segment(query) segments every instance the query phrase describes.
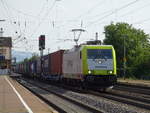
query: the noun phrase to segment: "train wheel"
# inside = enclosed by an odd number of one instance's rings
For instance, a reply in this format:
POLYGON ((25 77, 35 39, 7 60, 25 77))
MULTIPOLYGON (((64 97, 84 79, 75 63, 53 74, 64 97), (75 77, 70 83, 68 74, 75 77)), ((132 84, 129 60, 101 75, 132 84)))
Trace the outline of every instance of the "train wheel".
POLYGON ((82 90, 87 91, 88 90, 87 83, 86 82, 82 82, 81 86, 82 90))

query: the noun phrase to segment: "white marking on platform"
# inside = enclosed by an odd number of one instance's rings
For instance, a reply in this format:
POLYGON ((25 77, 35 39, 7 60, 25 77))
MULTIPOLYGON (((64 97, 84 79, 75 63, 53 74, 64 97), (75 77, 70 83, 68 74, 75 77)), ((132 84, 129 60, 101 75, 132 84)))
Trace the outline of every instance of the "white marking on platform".
POLYGON ((5 77, 6 82, 7 81, 14 91, 18 97, 25 107, 29 113, 34 113, 32 111, 26 103, 21 96, 10 82, 6 76, 5 77))

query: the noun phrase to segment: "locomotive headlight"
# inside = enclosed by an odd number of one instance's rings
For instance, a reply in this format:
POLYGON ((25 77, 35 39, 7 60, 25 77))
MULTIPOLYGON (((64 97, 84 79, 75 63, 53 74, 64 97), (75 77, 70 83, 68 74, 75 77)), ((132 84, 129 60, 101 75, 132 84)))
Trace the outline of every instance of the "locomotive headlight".
POLYGON ((88 74, 91 74, 91 71, 89 69, 88 74))
POLYGON ((103 61, 100 59, 95 59, 95 62, 99 64, 101 64, 103 61))
POLYGON ((100 64, 103 62, 100 60, 97 62, 100 64))
POLYGON ((110 71, 109 70, 109 74, 112 74, 114 72, 110 71))

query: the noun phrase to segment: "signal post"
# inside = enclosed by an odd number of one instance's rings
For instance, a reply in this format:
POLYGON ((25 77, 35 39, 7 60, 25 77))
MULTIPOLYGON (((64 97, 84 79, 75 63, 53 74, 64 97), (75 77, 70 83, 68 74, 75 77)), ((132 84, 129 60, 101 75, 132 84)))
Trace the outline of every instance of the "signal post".
POLYGON ((43 58, 42 60, 43 56, 43 51, 45 48, 45 35, 40 35, 39 40, 39 47, 41 60, 41 74, 43 77, 43 58))

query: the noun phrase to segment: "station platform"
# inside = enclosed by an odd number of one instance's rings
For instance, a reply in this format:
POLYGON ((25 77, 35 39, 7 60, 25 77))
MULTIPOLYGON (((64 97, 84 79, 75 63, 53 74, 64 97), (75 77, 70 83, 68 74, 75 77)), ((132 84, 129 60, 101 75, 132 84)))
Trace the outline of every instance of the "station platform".
POLYGON ((52 113, 57 112, 52 108, 50 107, 37 97, 25 88, 19 84, 19 83, 12 79, 8 76, 0 75, 0 113, 52 113))

